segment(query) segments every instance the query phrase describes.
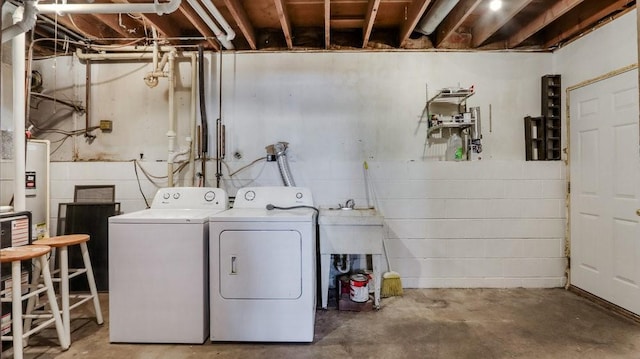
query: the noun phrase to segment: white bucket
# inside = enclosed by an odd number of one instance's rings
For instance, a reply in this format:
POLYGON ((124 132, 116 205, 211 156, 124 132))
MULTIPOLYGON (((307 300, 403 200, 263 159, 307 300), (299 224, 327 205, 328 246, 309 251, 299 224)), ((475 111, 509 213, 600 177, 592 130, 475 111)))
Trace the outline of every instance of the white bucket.
POLYGON ((369 292, 368 287, 369 277, 365 275, 361 274, 355 274, 350 276, 350 299, 355 302, 364 302, 368 301, 369 297, 369 292))

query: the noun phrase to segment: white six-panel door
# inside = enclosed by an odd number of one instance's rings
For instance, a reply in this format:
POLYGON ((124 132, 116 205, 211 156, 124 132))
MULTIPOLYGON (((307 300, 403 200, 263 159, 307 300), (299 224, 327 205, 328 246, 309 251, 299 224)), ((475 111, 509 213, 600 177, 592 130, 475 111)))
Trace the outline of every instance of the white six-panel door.
POLYGON ((571 284, 639 315, 640 313, 640 216, 637 212, 640 207, 639 101, 638 84, 638 73, 637 68, 570 91, 570 170, 571 192, 570 198, 571 284))

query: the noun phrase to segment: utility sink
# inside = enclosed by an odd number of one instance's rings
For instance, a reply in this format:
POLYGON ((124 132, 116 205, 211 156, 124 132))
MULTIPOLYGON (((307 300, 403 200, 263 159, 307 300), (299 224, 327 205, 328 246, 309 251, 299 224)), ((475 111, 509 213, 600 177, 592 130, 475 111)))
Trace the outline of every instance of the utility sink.
POLYGON ((362 207, 364 208, 336 208, 320 209, 319 222, 320 225, 326 224, 329 225, 383 225, 383 218, 375 209, 362 207))
POLYGON ((374 282, 374 305, 379 308, 381 275, 380 269, 381 259, 383 253, 383 218, 374 208, 337 208, 320 209, 318 222, 320 235, 319 237, 321 261, 322 309, 327 307, 331 254, 345 254, 372 255, 374 282))

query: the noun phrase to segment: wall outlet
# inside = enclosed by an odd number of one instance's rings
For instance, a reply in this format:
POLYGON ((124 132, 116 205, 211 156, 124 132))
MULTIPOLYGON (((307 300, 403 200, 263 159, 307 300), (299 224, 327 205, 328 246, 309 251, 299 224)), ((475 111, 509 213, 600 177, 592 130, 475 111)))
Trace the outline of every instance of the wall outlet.
POLYGON ((112 132, 112 127, 113 125, 111 120, 101 120, 100 123, 100 130, 103 132, 112 132))

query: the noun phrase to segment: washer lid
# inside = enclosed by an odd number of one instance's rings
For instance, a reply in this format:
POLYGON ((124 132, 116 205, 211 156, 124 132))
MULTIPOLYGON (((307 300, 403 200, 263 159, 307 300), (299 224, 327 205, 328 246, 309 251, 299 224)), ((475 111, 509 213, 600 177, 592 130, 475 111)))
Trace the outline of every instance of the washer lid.
POLYGON ((212 216, 223 211, 222 209, 211 210, 181 209, 147 209, 145 210, 109 217, 109 223, 205 223, 212 216))
POLYGON ((252 208, 232 208, 232 209, 225 211, 210 217, 210 222, 225 222, 236 221, 240 222, 244 221, 249 222, 311 222, 315 214, 315 210, 308 208, 300 208, 288 210, 279 210, 277 209, 271 210, 252 208))

